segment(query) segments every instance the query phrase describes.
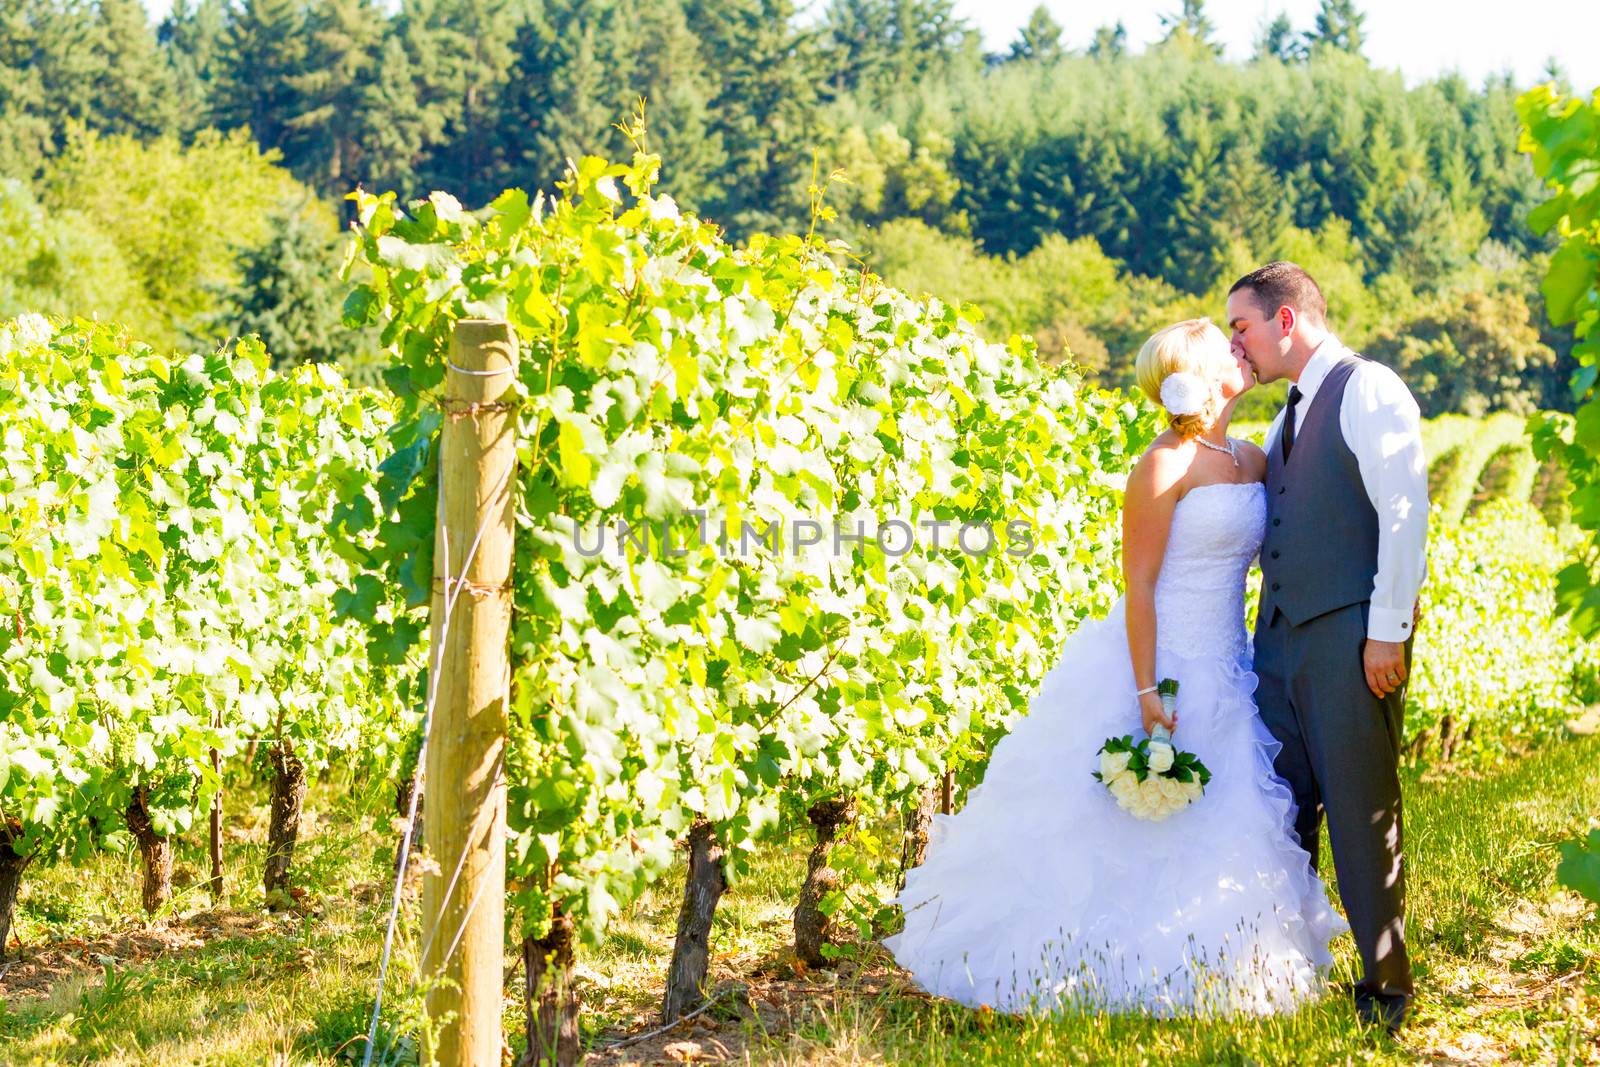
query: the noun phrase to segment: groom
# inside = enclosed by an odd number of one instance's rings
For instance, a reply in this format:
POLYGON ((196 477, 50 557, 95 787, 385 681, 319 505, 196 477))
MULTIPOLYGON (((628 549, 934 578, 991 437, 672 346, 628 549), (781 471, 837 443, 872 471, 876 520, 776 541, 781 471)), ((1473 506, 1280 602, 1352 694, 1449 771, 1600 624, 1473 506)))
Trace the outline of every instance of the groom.
POLYGON ((1275 770, 1291 785, 1297 807, 1296 832, 1316 867, 1324 812, 1338 884, 1366 974, 1353 991, 1362 1020, 1399 1030, 1415 992, 1405 943, 1401 797, 1397 771, 1418 590, 1425 575, 1428 501, 1418 405, 1393 370, 1349 351, 1327 327, 1325 301, 1314 279, 1293 263, 1272 262, 1238 280, 1226 300, 1232 339, 1262 383, 1289 378, 1288 404, 1266 434, 1268 523, 1260 557, 1263 583, 1254 639, 1257 699, 1263 721, 1281 745, 1275 770))

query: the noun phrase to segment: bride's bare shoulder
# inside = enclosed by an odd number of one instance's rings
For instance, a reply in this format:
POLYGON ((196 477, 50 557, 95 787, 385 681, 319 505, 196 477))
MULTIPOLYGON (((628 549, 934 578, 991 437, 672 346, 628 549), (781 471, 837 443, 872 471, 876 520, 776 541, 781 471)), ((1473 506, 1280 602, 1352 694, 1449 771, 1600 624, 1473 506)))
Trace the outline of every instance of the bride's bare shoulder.
POLYGON ((1267 457, 1263 447, 1247 440, 1234 438, 1241 465, 1249 476, 1249 480, 1261 481, 1266 478, 1267 457))
POLYGON ((1167 431, 1158 436, 1138 459, 1129 475, 1127 487, 1128 492, 1156 496, 1177 487, 1184 479, 1193 460, 1193 451, 1177 435, 1167 431))

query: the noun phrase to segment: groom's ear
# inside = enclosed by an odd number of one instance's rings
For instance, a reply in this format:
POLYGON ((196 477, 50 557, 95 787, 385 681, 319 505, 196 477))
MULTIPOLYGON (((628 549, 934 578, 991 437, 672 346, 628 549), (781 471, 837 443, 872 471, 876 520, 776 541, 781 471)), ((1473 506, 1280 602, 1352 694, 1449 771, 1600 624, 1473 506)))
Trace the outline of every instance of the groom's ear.
POLYGON ((1278 317, 1283 334, 1287 335, 1292 333, 1298 316, 1294 308, 1288 305, 1282 305, 1278 310, 1278 317))

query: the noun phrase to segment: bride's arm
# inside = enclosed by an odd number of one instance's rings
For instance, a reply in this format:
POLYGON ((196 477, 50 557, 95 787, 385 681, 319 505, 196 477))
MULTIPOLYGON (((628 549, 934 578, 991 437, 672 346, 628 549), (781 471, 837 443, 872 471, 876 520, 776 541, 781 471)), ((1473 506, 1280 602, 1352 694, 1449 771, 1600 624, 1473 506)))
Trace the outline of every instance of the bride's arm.
MULTIPOLYGON (((1127 636, 1137 689, 1146 689, 1156 684, 1155 667, 1156 631, 1155 588, 1164 556, 1176 503, 1181 495, 1180 484, 1187 469, 1187 458, 1170 447, 1155 447, 1145 454, 1132 471, 1126 485, 1123 514, 1123 569, 1127 636)), ((1155 692, 1140 696, 1143 725, 1148 733, 1158 721, 1173 730, 1176 721, 1166 715, 1155 692)))

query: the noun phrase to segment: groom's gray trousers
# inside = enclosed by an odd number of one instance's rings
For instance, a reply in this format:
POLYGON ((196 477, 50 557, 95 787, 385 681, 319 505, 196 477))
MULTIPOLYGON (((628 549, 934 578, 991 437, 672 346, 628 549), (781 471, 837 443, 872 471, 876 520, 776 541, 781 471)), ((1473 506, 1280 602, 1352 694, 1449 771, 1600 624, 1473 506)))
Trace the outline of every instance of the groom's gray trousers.
MULTIPOLYGON (((1380 993, 1414 993, 1404 936, 1404 878, 1401 795, 1397 772, 1404 710, 1404 685, 1380 700, 1367 688, 1362 662, 1369 604, 1363 602, 1332 610, 1295 626, 1275 607, 1268 605, 1271 621, 1258 621, 1255 637, 1256 697, 1263 721, 1281 745, 1274 768, 1290 785, 1297 808, 1295 829, 1315 868, 1318 864, 1320 827, 1325 814, 1339 891, 1364 966, 1366 983, 1380 993)), ((1410 671, 1412 640, 1404 642, 1406 668, 1410 671)))

